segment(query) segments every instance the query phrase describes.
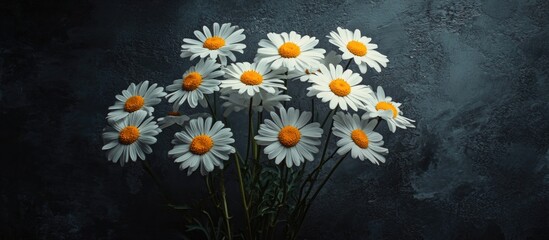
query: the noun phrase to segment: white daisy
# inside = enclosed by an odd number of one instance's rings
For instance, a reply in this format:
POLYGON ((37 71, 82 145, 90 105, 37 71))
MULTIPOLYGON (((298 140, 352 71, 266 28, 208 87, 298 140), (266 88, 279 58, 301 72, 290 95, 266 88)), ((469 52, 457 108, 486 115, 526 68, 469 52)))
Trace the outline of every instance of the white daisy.
POLYGON ((253 96, 261 90, 269 93, 273 93, 278 89, 287 89, 284 85, 284 81, 280 79, 283 72, 282 70, 277 70, 271 71, 271 70, 266 62, 255 62, 251 64, 247 62, 232 64, 224 69, 226 80, 221 81, 220 88, 229 88, 233 90, 237 90, 239 94, 247 93, 248 96, 253 96))
POLYGON ((380 154, 388 154, 388 149, 382 147, 383 143, 383 138, 381 134, 373 131, 377 124, 377 120, 375 119, 370 121, 366 120, 361 120, 358 114, 352 114, 339 112, 333 117, 334 121, 333 132, 335 136, 341 138, 337 143, 338 148, 337 153, 340 155, 344 155, 351 151, 351 156, 354 158, 359 158, 360 160, 369 159, 372 163, 377 164, 385 162, 385 157, 380 154))
POLYGON ((401 105, 401 103, 394 102, 391 97, 385 95, 383 88, 380 86, 378 86, 377 91, 373 98, 368 99, 365 106, 366 113, 361 117, 364 119, 379 117, 387 121, 387 123, 391 132, 395 132, 397 127, 403 129, 412 128, 416 127, 412 124, 414 120, 404 117, 402 112, 399 108, 401 105))
POLYGON ((136 85, 132 82, 127 89, 122 91, 122 95, 116 95, 116 99, 119 100, 113 105, 108 108, 112 111, 107 114, 107 119, 111 121, 117 121, 124 118, 129 114, 138 110, 142 110, 146 111, 150 116, 154 110, 153 106, 159 104, 161 101, 161 97, 166 96, 166 92, 162 91, 165 89, 162 87, 157 87, 157 83, 153 84, 149 87, 149 81, 144 81, 136 85))
POLYGON ((199 118, 190 120, 189 125, 187 125, 183 131, 176 133, 172 143, 175 144, 174 148, 168 152, 169 156, 175 158, 175 163, 181 163, 180 169, 188 169, 187 174, 190 175, 199 167, 202 175, 205 175, 209 172, 213 171, 215 166, 223 169, 223 163, 221 160, 228 160, 231 153, 235 153, 235 148, 230 145, 234 143, 233 134, 230 128, 223 128, 224 124, 220 121, 215 122, 212 126, 213 121, 211 117, 204 119, 200 117, 199 118))
MULTIPOLYGON (((315 73, 319 71, 319 66, 311 66, 310 68, 305 70, 304 72, 302 71, 295 70, 289 73, 286 77, 286 79, 298 79, 302 82, 306 82, 310 80, 310 76, 315 73)), ((341 55, 337 55, 335 51, 330 51, 325 57, 324 59, 320 60, 319 64, 321 64, 327 67, 330 65, 328 64, 338 65, 342 60, 341 55)))
MULTIPOLYGON (((255 112, 260 112, 264 110, 270 112, 275 110, 275 106, 279 108, 283 106, 282 102, 291 100, 290 96, 285 94, 281 94, 281 90, 275 90, 274 94, 261 91, 252 98, 252 110, 255 112)), ((223 114, 226 117, 233 112, 238 112, 244 109, 248 109, 250 104, 250 97, 246 95, 237 93, 236 91, 230 91, 219 97, 227 101, 222 104, 222 106, 225 110, 223 114)))
POLYGON ((136 161, 138 157, 143 160, 145 160, 145 154, 149 154, 153 151, 149 145, 154 144, 157 140, 154 136, 158 135, 161 131, 161 130, 153 119, 153 116, 146 119, 147 115, 147 111, 139 110, 129 114, 128 117, 118 121, 109 121, 109 126, 105 128, 102 136, 105 144, 101 150, 107 150, 107 159, 115 163, 120 162, 121 167, 130 160, 136 161))
POLYGON ((371 95, 372 92, 368 85, 361 85, 362 78, 358 73, 354 73, 349 69, 344 71, 341 65, 333 66, 331 63, 328 68, 320 64, 320 71, 311 76, 310 81, 313 85, 307 89, 308 91, 307 96, 316 96, 324 102, 329 102, 329 106, 332 110, 339 106, 343 110, 347 110, 349 107, 356 111, 360 108, 362 108, 366 100, 373 97, 371 95))
POLYGON ((336 32, 332 31, 328 37, 330 42, 340 48, 338 49, 343 52, 342 58, 345 60, 349 59, 353 59, 363 74, 367 72, 367 66, 374 69, 378 72, 382 71, 380 66, 386 67, 389 61, 386 56, 374 50, 378 48, 377 44, 370 43, 371 39, 361 35, 360 30, 356 29, 354 33, 349 30, 338 27, 336 32))
POLYGON ((173 111, 168 113, 165 117, 158 118, 158 123, 161 129, 163 129, 170 126, 174 124, 181 126, 187 121, 190 120, 189 116, 181 114, 181 113, 177 111, 173 111))
POLYGON ((227 56, 233 61, 237 61, 233 51, 238 52, 242 54, 246 46, 245 44, 238 43, 245 39, 245 35, 243 33, 244 29, 238 29, 238 26, 233 26, 229 23, 224 23, 220 27, 218 23, 213 23, 213 35, 208 27, 203 26, 203 33, 197 30, 194 33, 198 40, 188 38, 184 38, 183 41, 181 57, 183 58, 188 57, 192 60, 197 57, 204 58, 208 56, 215 61, 219 57, 220 61, 223 66, 227 66, 227 56))
POLYGON ((210 59, 205 60, 201 59, 196 66, 192 66, 184 73, 182 78, 174 80, 172 85, 167 86, 166 90, 170 92, 167 96, 169 103, 175 103, 177 107, 182 105, 186 101, 188 101, 190 107, 195 108, 199 102, 204 106, 207 106, 205 102, 205 94, 211 94, 215 91, 219 91, 219 86, 220 80, 214 79, 223 76, 224 72, 220 69, 221 65, 210 59))
POLYGON ((299 166, 305 159, 311 162, 314 158, 313 154, 319 152, 316 146, 320 144, 320 139, 323 131, 320 127, 320 124, 316 122, 307 124, 313 115, 309 112, 304 111, 301 115, 298 109, 290 108, 286 111, 283 107, 280 107, 280 117, 274 111, 270 113, 272 120, 267 119, 261 124, 255 139, 259 145, 266 146, 263 153, 267 154, 269 159, 274 159, 277 165, 285 159, 287 167, 291 168, 294 165, 299 166))
POLYGON ((324 58, 325 50, 320 48, 313 48, 320 42, 314 37, 310 37, 306 35, 302 37, 292 30, 289 34, 284 32, 280 34, 272 33, 267 34, 268 39, 260 39, 258 52, 256 59, 263 61, 271 65, 271 68, 276 70, 282 67, 289 71, 296 69, 303 72, 311 66, 316 66, 320 60, 324 58))

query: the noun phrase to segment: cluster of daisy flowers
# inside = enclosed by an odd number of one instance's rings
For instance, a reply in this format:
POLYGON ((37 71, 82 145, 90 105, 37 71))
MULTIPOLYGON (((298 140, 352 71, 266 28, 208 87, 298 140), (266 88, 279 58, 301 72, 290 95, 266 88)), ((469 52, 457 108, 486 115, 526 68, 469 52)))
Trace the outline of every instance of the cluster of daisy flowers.
POLYGON ((132 84, 118 95, 107 116, 108 125, 103 131, 104 147, 108 160, 123 165, 131 160, 144 159, 152 152, 151 145, 157 142, 156 136, 166 127, 179 126, 172 140, 173 147, 167 154, 189 175, 199 169, 203 176, 217 168, 223 169, 224 161, 229 161, 231 155, 237 152, 234 146, 233 132, 212 109, 211 115, 188 116, 180 109, 191 108, 217 109, 208 99, 218 94, 225 119, 235 112, 268 113, 251 139, 263 147, 263 153, 277 164, 284 164, 289 168, 318 159, 319 147, 324 140, 324 123, 316 122, 312 113, 291 107, 286 107, 291 98, 286 92, 293 79, 310 84, 306 89, 306 96, 318 99, 332 110, 326 119, 333 120, 327 136, 332 134, 337 137, 337 154, 368 161, 377 164, 384 162, 388 149, 384 147, 383 136, 374 131, 380 121, 385 121, 390 131, 395 132, 397 128, 405 129, 414 127, 412 120, 403 116, 401 105, 385 94, 381 85, 375 90, 366 84, 361 75, 371 68, 379 72, 390 62, 386 56, 377 51, 378 46, 358 30, 351 31, 340 27, 327 36, 330 43, 336 46, 339 53, 318 48, 319 39, 294 32, 268 33, 265 39, 260 40, 256 56, 252 62, 238 62, 235 53, 242 54, 247 45, 242 43, 245 39, 244 30, 228 23, 222 24, 214 23, 212 29, 204 26, 202 31, 194 31, 195 38, 183 38, 181 57, 197 62, 164 89, 148 81, 132 84), (172 105, 172 111, 155 120, 153 115, 155 106, 162 102, 163 97, 172 105), (354 72, 348 68, 353 62, 361 73, 354 72), (344 67, 341 61, 347 61, 344 67))

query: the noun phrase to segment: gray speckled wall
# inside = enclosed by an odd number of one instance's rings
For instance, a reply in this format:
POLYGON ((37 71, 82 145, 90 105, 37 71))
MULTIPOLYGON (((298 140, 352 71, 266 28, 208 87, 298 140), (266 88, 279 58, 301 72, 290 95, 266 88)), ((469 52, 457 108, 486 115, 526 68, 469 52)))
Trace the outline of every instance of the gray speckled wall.
MULTIPOLYGON (((104 117, 116 94, 130 83, 148 79, 164 85, 179 77, 190 63, 178 57, 182 38, 191 36, 193 30, 215 22, 231 22, 246 29, 248 49, 239 59, 251 60, 259 40, 269 32, 295 31, 321 38, 320 47, 333 48, 324 37, 338 26, 360 29, 374 40, 392 62, 380 75, 370 70, 364 79, 370 86, 382 85, 388 94, 403 103, 406 114, 417 121, 417 129, 390 134, 383 130, 390 153, 387 164, 379 166, 349 159, 336 173, 314 205, 302 231, 303 239, 548 239, 549 131, 549 69, 549 2, 544 0, 514 1, 509 0, 459 1, 293 1, 212 1, 128 1, 66 2, 15 1, 0 4, 0 130, 2 162, 0 169, 0 239, 180 239, 181 220, 178 214, 162 205, 162 198, 152 181, 137 163, 124 168, 108 162, 101 151, 100 133, 105 123, 104 117)), ((186 177, 166 155, 173 131, 164 131, 154 148, 153 167, 163 178, 163 183, 175 200, 182 202, 202 196, 203 182, 198 175, 186 177)), ((304 97, 294 97, 292 104, 306 110, 311 109, 304 97)), ((299 84, 289 92, 293 95, 304 92, 305 85, 299 84)))

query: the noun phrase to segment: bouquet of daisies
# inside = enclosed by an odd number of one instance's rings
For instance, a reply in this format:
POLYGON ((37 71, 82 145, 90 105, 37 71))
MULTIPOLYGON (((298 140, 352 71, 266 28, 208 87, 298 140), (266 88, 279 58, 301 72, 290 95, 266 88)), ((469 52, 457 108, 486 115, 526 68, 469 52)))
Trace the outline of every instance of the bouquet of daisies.
POLYGON ((141 159, 145 170, 159 182, 145 157, 152 152, 151 146, 157 142, 156 136, 168 127, 176 129, 172 142, 173 148, 166 154, 190 175, 198 170, 204 178, 209 196, 194 203, 178 204, 167 202, 168 206, 182 211, 188 221, 186 231, 202 234, 208 239, 296 239, 311 204, 337 168, 348 157, 377 164, 385 162, 388 149, 383 146, 383 136, 375 131, 379 123, 385 121, 390 132, 414 127, 412 120, 403 116, 401 105, 385 94, 380 85, 375 90, 364 82, 362 76, 370 67, 379 72, 389 61, 386 56, 375 50, 379 47, 359 31, 338 28, 327 36, 329 42, 336 46, 341 55, 316 47, 319 42, 316 38, 294 32, 270 33, 260 41, 254 62, 238 62, 235 53, 241 53, 246 48, 244 30, 227 23, 220 25, 214 22, 213 29, 204 26, 202 31, 194 31, 195 38, 183 38, 181 57, 197 62, 165 89, 148 81, 132 84, 119 95, 107 116, 108 124, 103 133, 104 147, 108 160, 121 165, 141 159), (292 107, 288 89, 292 84, 307 84, 306 96, 311 98, 311 110, 306 111, 292 107), (225 174, 236 174, 240 192, 235 198, 242 203, 231 207, 227 200, 225 174), (164 97, 172 106, 172 111, 155 120, 154 108, 164 97), (230 118, 234 112, 247 113, 247 129, 230 118), (203 114, 188 115, 181 109, 198 107, 204 110, 203 114), (328 104, 329 112, 315 111, 315 104, 328 104), (331 137, 338 138, 333 153, 328 153, 331 137), (235 139, 246 144, 246 149, 235 149, 235 139), (235 135, 231 125, 238 125, 243 134, 235 135), (354 61, 360 73, 348 69, 354 61))

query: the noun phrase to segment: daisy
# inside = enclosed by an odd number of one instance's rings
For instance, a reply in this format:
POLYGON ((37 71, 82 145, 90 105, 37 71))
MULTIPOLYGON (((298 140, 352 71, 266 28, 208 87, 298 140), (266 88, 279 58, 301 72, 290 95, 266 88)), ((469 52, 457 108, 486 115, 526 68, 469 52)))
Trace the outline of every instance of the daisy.
POLYGON ((181 126, 187 121, 190 119, 189 116, 183 115, 179 112, 177 111, 173 111, 168 113, 165 117, 158 118, 158 123, 161 129, 163 129, 170 126, 174 124, 181 126))
POLYGON ((402 116, 402 112, 399 108, 401 105, 401 103, 394 102, 391 97, 385 95, 383 88, 380 86, 378 86, 377 91, 374 97, 369 99, 366 103, 365 107, 366 113, 361 117, 364 119, 379 117, 386 121, 391 132, 395 132, 397 127, 403 129, 412 128, 416 127, 412 124, 414 120, 402 116))
MULTIPOLYGON (((275 90, 274 94, 262 91, 261 91, 256 95, 252 98, 252 110, 255 112, 260 112, 264 110, 270 112, 275 110, 275 107, 279 108, 283 106, 282 102, 291 100, 290 96, 285 94, 281 94, 281 90, 275 90)), ((244 109, 248 109, 250 104, 250 97, 246 95, 240 94, 236 91, 226 92, 226 95, 223 95, 219 98, 226 100, 222 105, 225 110, 223 114, 226 118, 228 116, 233 112, 238 112, 244 109)))
POLYGON ((149 145, 155 144, 157 140, 154 136, 158 135, 161 131, 161 130, 153 119, 153 117, 146 118, 148 114, 146 111, 141 110, 130 113, 127 118, 117 121, 109 121, 109 126, 104 131, 102 135, 103 139, 106 144, 102 147, 102 150, 107 150, 107 159, 115 163, 120 162, 121 167, 130 160, 135 161, 139 158, 145 161, 145 154, 149 154, 153 151, 149 145))
POLYGON ((199 118, 190 120, 189 125, 187 125, 183 131, 175 133, 175 137, 172 143, 175 144, 174 148, 168 152, 169 156, 175 158, 175 163, 181 163, 180 169, 187 169, 187 175, 192 174, 199 166, 202 176, 213 171, 215 165, 223 170, 223 163, 221 160, 228 160, 231 153, 235 153, 235 148, 230 145, 234 142, 233 135, 230 128, 224 128, 224 124, 220 121, 214 123, 211 117, 204 119, 200 117, 199 118))
POLYGON ((358 73, 354 73, 350 70, 343 71, 343 67, 340 65, 335 66, 330 64, 328 68, 320 64, 320 71, 311 76, 310 81, 313 85, 307 89, 308 91, 307 96, 316 96, 324 102, 329 102, 329 106, 332 110, 339 106, 343 110, 347 110, 349 107, 356 111, 360 108, 362 108, 366 100, 370 98, 372 92, 369 86, 358 84, 362 82, 362 78, 358 73))
POLYGON ((316 66, 324 56, 325 50, 320 48, 313 48, 320 42, 314 37, 310 37, 306 35, 302 37, 292 30, 289 34, 285 32, 280 34, 272 33, 267 34, 268 39, 260 39, 258 52, 256 59, 263 61, 271 65, 272 69, 276 70, 282 67, 287 68, 284 70, 291 71, 295 69, 303 72, 311 66, 316 66))
POLYGON ((361 120, 358 114, 352 114, 339 112, 333 117, 334 121, 333 132, 335 136, 341 138, 337 143, 338 148, 337 153, 340 155, 344 155, 351 151, 351 156, 354 158, 358 158, 361 160, 368 159, 373 163, 379 165, 379 162, 385 163, 385 157, 380 154, 388 154, 388 149, 382 147, 383 143, 383 138, 381 134, 373 131, 377 124, 378 123, 376 119, 370 121, 366 120, 361 120))
MULTIPOLYGON (((302 82, 306 82, 310 80, 310 76, 315 73, 319 71, 319 66, 312 66, 308 69, 307 69, 303 72, 296 70, 295 70, 291 72, 287 75, 286 79, 298 79, 302 82)), ((319 64, 321 64, 327 67, 330 65, 328 64, 338 65, 342 60, 341 55, 337 55, 335 51, 330 51, 325 57, 324 59, 320 60, 319 64)))
POLYGON ((294 165, 299 166, 305 159, 311 161, 314 159, 313 154, 319 152, 316 146, 320 144, 320 139, 323 131, 320 127, 320 124, 316 122, 307 124, 313 115, 309 112, 304 111, 301 115, 299 110, 293 108, 285 109, 280 107, 280 117, 274 111, 270 113, 272 120, 267 119, 261 124, 255 139, 259 145, 266 146, 263 153, 267 154, 269 159, 274 159, 277 165, 285 159, 287 167, 290 168, 294 165))
POLYGON ((361 35, 360 30, 356 29, 354 33, 349 30, 338 27, 336 32, 332 31, 328 37, 330 42, 340 48, 338 49, 343 52, 342 58, 345 60, 349 59, 353 59, 363 74, 367 72, 367 66, 374 69, 378 72, 382 71, 380 66, 386 67, 389 61, 386 56, 374 50, 378 48, 377 44, 370 43, 371 39, 361 35))
POLYGON ((236 58, 233 52, 238 52, 242 54, 246 46, 245 44, 238 43, 245 39, 245 35, 243 33, 244 29, 238 29, 238 26, 233 26, 229 23, 224 23, 220 27, 218 23, 213 23, 213 35, 208 27, 203 26, 203 33, 197 30, 194 33, 198 40, 188 38, 184 38, 183 41, 181 57, 184 58, 189 56, 191 61, 197 57, 204 58, 208 56, 215 61, 218 57, 224 67, 227 65, 227 56, 234 62, 236 58))
POLYGON ((110 121, 117 121, 126 117, 131 113, 140 110, 145 110, 150 116, 154 110, 153 106, 159 104, 161 101, 161 97, 166 96, 166 92, 162 91, 165 89, 162 87, 157 87, 156 83, 149 86, 149 81, 144 81, 136 85, 132 82, 127 89, 122 91, 122 95, 116 95, 116 99, 119 100, 113 105, 108 108, 113 111, 108 113, 107 118, 110 121))
POLYGON ((166 90, 170 92, 167 96, 169 103, 175 103, 176 107, 181 106, 186 101, 188 101, 190 107, 195 108, 199 102, 204 106, 207 106, 204 94, 211 94, 215 91, 219 90, 219 86, 220 81, 216 79, 225 73, 220 69, 221 65, 210 59, 205 60, 201 59, 196 66, 193 66, 183 74, 183 78, 174 80, 172 85, 167 86, 166 90))
POLYGON ((266 62, 255 62, 251 64, 247 62, 232 64, 224 69, 226 80, 221 81, 220 88, 229 88, 233 90, 237 90, 240 95, 246 92, 249 97, 253 96, 262 90, 269 93, 273 93, 278 89, 286 89, 284 82, 281 78, 281 74, 285 71, 281 70, 277 70, 271 71, 271 70, 266 62))

